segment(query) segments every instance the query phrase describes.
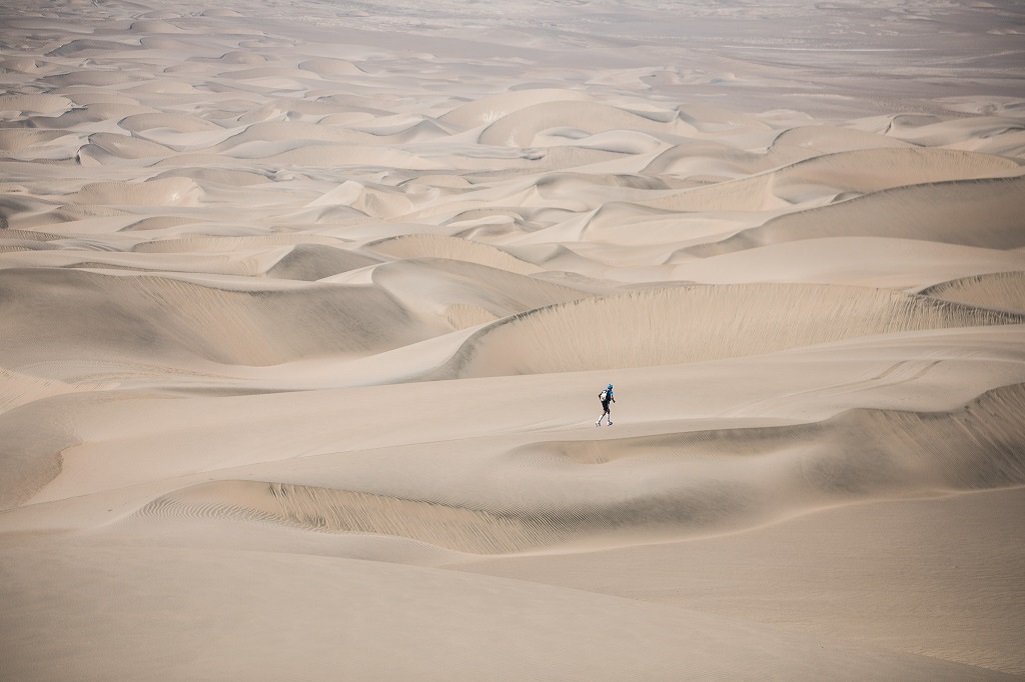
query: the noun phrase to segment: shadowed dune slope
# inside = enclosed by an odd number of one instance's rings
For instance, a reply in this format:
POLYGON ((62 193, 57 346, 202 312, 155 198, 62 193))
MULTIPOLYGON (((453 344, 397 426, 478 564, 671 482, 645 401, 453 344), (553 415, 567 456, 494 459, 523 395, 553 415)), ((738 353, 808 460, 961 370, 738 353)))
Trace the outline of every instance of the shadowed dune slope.
POLYGON ((930 287, 919 293, 935 298, 977 306, 1025 314, 1025 272, 1017 271, 963 278, 930 287))
POLYGON ((151 253, 187 253, 224 252, 229 253, 254 249, 264 249, 286 245, 317 244, 328 246, 336 246, 345 243, 335 238, 314 234, 299 234, 282 233, 271 234, 236 236, 227 236, 195 234, 174 238, 160 239, 138 243, 133 247, 132 251, 151 253))
POLYGON ((617 129, 671 134, 694 133, 694 128, 677 118, 669 122, 661 122, 654 118, 595 102, 550 101, 535 104, 505 115, 483 130, 479 138, 480 144, 507 145, 521 147, 534 146, 543 132, 552 129, 568 129, 573 136, 617 129))
POLYGON ((809 125, 790 128, 778 134, 770 149, 804 149, 826 154, 856 150, 898 148, 909 149, 914 146, 910 143, 896 139, 877 132, 870 132, 851 127, 838 127, 827 125, 809 125))
POLYGON ((202 191, 197 184, 186 178, 167 178, 139 183, 105 182, 88 184, 76 194, 67 198, 69 202, 87 205, 142 205, 173 206, 194 206, 202 199, 202 191))
POLYGON ((578 290, 502 269, 467 261, 435 258, 420 258, 383 264, 373 270, 372 281, 387 291, 406 308, 416 310, 423 314, 433 314, 448 321, 453 327, 460 329, 546 306, 577 300, 589 295, 578 290))
POLYGON ((60 473, 62 465, 62 452, 79 441, 66 417, 68 410, 76 400, 75 396, 61 395, 72 388, 61 386, 60 382, 47 382, 4 370, 0 374, 0 386, 9 396, 0 413, 0 466, 4 472, 0 479, 0 510, 12 509, 23 503, 60 473))
POLYGON ((663 198, 643 201, 643 205, 678 211, 724 211, 759 210, 771 207, 784 207, 810 200, 836 197, 851 194, 865 194, 902 186, 983 178, 1019 173, 1021 166, 1015 161, 994 156, 946 149, 885 148, 844 151, 807 158, 783 167, 740 179, 686 191, 663 198))
MULTIPOLYGON (((956 278, 987 275, 1025 266, 1025 259, 1015 252, 980 248, 946 243, 875 237, 839 237, 801 240, 767 245, 700 259, 685 257, 674 268, 674 279, 708 283, 749 282, 818 282, 906 289, 918 289, 956 278)), ((1001 308, 982 300, 962 300, 966 304, 1001 308)))
POLYGON ((461 377, 510 375, 673 364, 752 355, 870 335, 917 330, 1025 322, 1025 317, 879 289, 821 285, 762 284, 709 286, 652 290, 608 298, 587 300, 540 309, 495 323, 472 336, 440 374, 461 377))
POLYGON ((1013 487, 1025 484, 1025 428, 1018 416, 1025 412, 1025 384, 1013 384, 986 392, 962 408, 947 412, 916 412, 859 408, 847 411, 821 422, 781 427, 758 427, 666 434, 605 440, 561 441, 533 444, 520 449, 517 456, 535 461, 566 462, 592 466, 633 461, 639 466, 663 463, 707 474, 716 467, 715 460, 736 464, 741 472, 753 467, 771 479, 762 483, 773 494, 813 503, 921 491, 961 491, 1013 487), (756 465, 758 457, 774 460, 779 466, 772 470, 756 465))
POLYGON ((1025 246, 1025 232, 1022 228, 1022 208, 1025 204, 1025 176, 1008 178, 942 182, 889 189, 823 207, 786 215, 770 220, 761 226, 746 230, 724 241, 692 247, 687 251, 696 256, 710 256, 777 242, 829 236, 873 236, 928 240, 997 249, 1011 249, 1025 246))
POLYGON ((269 365, 305 357, 335 354, 368 354, 423 339, 448 328, 433 329, 378 288, 313 285, 293 285, 287 288, 235 292, 154 276, 112 276, 78 271, 33 269, 0 271, 0 314, 10 326, 7 345, 0 353, 0 363, 15 368, 24 364, 73 357, 81 359, 124 358, 176 359, 199 358, 224 364, 269 365), (46 344, 35 343, 57 327, 62 333, 46 344))
POLYGON ((365 247, 393 257, 406 259, 425 257, 466 261, 524 275, 537 274, 544 269, 514 257, 492 246, 460 238, 425 234, 412 234, 368 243, 365 247))
POLYGON ((299 244, 294 247, 272 267, 266 272, 267 276, 279 279, 314 281, 377 263, 376 259, 360 254, 320 244, 299 244))
POLYGON ((441 122, 466 128, 473 128, 491 123, 515 111, 546 102, 561 101, 586 101, 590 98, 585 94, 561 88, 552 88, 548 89, 531 89, 490 95, 479 100, 467 102, 458 106, 439 117, 441 122))

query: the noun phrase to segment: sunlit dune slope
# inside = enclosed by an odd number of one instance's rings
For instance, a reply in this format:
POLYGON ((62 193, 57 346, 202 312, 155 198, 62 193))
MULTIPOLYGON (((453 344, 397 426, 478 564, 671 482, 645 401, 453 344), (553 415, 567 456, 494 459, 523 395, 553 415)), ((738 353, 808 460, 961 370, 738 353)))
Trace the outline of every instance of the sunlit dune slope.
POLYGON ((861 336, 914 330, 996 324, 1015 324, 1025 321, 1020 315, 991 311, 887 290, 825 285, 752 284, 659 289, 538 309, 486 327, 469 340, 440 374, 463 377, 574 371, 591 369, 675 364, 758 354, 861 336))

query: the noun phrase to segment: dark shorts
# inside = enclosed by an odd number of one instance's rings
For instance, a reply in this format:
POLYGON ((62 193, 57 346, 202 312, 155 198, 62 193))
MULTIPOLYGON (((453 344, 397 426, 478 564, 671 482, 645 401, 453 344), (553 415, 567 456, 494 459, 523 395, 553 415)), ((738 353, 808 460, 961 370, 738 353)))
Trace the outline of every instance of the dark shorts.
POLYGON ((609 411, 610 402, 606 401, 600 403, 603 409, 603 411, 609 411))

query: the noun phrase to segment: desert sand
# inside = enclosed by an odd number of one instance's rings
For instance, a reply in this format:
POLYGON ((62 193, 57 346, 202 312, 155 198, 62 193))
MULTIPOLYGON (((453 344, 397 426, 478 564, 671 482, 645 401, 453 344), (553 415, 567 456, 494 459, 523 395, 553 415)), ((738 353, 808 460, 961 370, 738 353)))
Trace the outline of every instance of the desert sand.
POLYGON ((2 0, 0 37, 0 679, 13 681, 210 680, 974 680, 1025 679, 1025 8, 1010 0, 874 0, 867 2, 652 0, 371 2, 2 0), (596 426, 597 392, 614 383, 613 425, 596 426))

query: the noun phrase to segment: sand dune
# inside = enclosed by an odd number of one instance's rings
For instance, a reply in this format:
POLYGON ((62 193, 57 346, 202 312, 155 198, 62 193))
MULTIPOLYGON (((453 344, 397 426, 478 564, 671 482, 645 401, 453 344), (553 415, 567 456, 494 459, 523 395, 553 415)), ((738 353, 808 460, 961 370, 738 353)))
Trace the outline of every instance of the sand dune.
POLYGON ((706 256, 748 248, 754 245, 821 236, 871 236, 908 238, 1001 249, 1015 249, 1025 244, 1025 235, 1020 228, 1019 210, 1025 197, 1025 178, 1014 178, 933 183, 884 190, 831 205, 775 218, 757 228, 753 228, 721 242, 695 247, 689 251, 695 255, 706 256), (949 204, 939 202, 941 195, 949 204))
MULTIPOLYGON (((114 71, 81 71, 52 76, 46 76, 44 80, 48 83, 60 87, 86 86, 99 87, 117 85, 142 80, 136 75, 129 73, 114 71)), ((58 56, 66 56, 62 54, 58 56)))
MULTIPOLYGON (((912 149, 910 143, 904 142, 874 131, 860 130, 856 127, 840 127, 824 125, 794 127, 783 131, 775 139, 769 151, 805 149, 812 149, 821 154, 832 154, 840 152, 879 149, 912 149)), ((927 151, 932 148, 927 147, 922 150, 927 151)))
POLYGON ((858 409, 818 424, 740 429, 609 440, 540 442, 511 453, 518 462, 558 473, 590 488, 585 499, 571 493, 557 501, 507 500, 498 490, 490 507, 474 508, 470 502, 409 498, 304 485, 231 480, 197 486, 157 498, 134 513, 142 517, 249 519, 327 532, 351 532, 398 536, 470 554, 505 554, 590 540, 590 544, 641 542, 736 529, 807 508, 901 493, 1003 488, 1025 485, 1025 466, 1016 422, 1025 404, 1025 384, 993 390, 959 411, 948 413, 913 413, 858 409), (596 466, 612 462, 622 465, 604 475, 574 473, 573 465, 596 466), (638 481, 657 472, 661 483, 641 488, 638 481), (596 485, 614 475, 623 485, 619 488, 596 485))
MULTIPOLYGON (((134 49, 138 46, 130 42, 118 42, 106 40, 86 39, 74 39, 46 53, 47 56, 58 57, 66 57, 75 56, 85 53, 101 53, 113 51, 119 52, 134 49)), ((49 29, 59 29, 60 25, 54 21, 45 27, 49 29)))
POLYGON ((375 289, 323 287, 316 293, 292 287, 233 291, 157 277, 100 275, 74 271, 8 270, 0 273, 11 301, 4 308, 13 330, 9 338, 13 346, 5 361, 16 367, 23 363, 58 359, 65 354, 102 359, 119 356, 141 358, 150 355, 181 360, 190 356, 227 364, 266 365, 310 355, 365 353, 384 350, 431 335, 431 324, 404 324, 410 314, 385 293, 375 289), (24 354, 44 331, 59 319, 63 329, 59 344, 24 354), (374 310, 372 324, 361 321, 374 310), (103 325, 95 324, 97 318, 114 322, 103 325), (285 328, 293 331, 287 336, 280 334, 285 328))
POLYGON ((525 275, 530 275, 542 272, 541 268, 511 256, 500 250, 477 242, 450 237, 423 234, 425 235, 409 235, 368 243, 367 248, 393 257, 405 259, 431 257, 466 261, 525 275))
POLYGON ((91 183, 87 185, 75 195, 69 198, 71 202, 88 205, 97 204, 120 205, 196 205, 201 195, 201 189, 194 183, 182 178, 172 178, 139 183, 91 183))
POLYGON ((544 282, 498 268, 462 261, 424 259, 426 260, 383 265, 373 270, 372 280, 410 308, 425 314, 440 314, 457 330, 547 306, 583 298, 588 295, 574 288, 544 282))
POLYGON ((860 3, 555 2, 298 4, 229 0, 221 6, 56 0, 4 4, 0 45, 0 621, 0 678, 23 680, 427 679, 450 680, 983 680, 1025 676, 1022 516, 1025 486, 1025 113, 1018 6, 1013 3, 860 3), (616 386, 610 419, 597 427, 599 388, 616 386))
POLYGON ((161 159, 174 153, 164 145, 142 139, 121 135, 105 133, 97 133, 89 137, 89 143, 79 149, 78 156, 79 162, 85 165, 102 165, 124 159, 132 160, 137 159, 143 159, 147 160, 161 159))
POLYGON ((967 140, 985 139, 997 137, 1010 133, 1019 133, 1022 129, 1020 124, 1010 123, 1001 117, 975 117, 970 119, 952 120, 944 120, 937 117, 896 116, 891 122, 887 134, 915 144, 940 145, 955 145, 967 140))
POLYGON ((163 172, 153 179, 162 179, 166 177, 184 177, 225 186, 244 187, 272 182, 266 175, 242 170, 219 168, 179 168, 163 172))
POLYGON ((536 310, 485 328, 464 345, 443 371, 445 376, 486 376, 674 364, 757 354, 863 336, 915 330, 1025 322, 1020 316, 938 302, 889 291, 836 286, 776 285, 768 284, 662 289, 597 300, 593 299, 536 310))
POLYGON ((668 176, 707 178, 705 182, 736 178, 771 169, 813 156, 813 152, 801 149, 798 144, 794 148, 781 145, 773 145, 764 153, 748 150, 714 140, 685 140, 660 153, 643 169, 645 173, 661 177, 668 176))
POLYGON ((180 114, 154 113, 150 114, 139 114, 126 117, 117 123, 120 127, 131 132, 141 132, 154 129, 168 129, 175 132, 188 133, 215 131, 221 131, 221 127, 199 118, 180 114))
POLYGON ((133 246, 133 251, 149 253, 194 253, 223 252, 227 253, 300 244, 316 244, 329 246, 338 245, 340 240, 331 237, 312 234, 286 234, 271 234, 236 236, 219 236, 204 234, 190 234, 189 236, 157 239, 141 242, 133 246))
POLYGON ((357 76, 363 73, 354 63, 345 60, 330 58, 317 58, 304 61, 298 64, 298 68, 309 71, 322 77, 351 76, 357 76))
POLYGON ((24 95, 18 94, 5 94, 0 97, 0 110, 26 113, 52 114, 67 110, 71 105, 71 101, 66 97, 57 95, 41 94, 24 95))
POLYGON ((262 143, 269 143, 277 141, 289 141, 296 139, 359 144, 368 144, 374 140, 371 136, 343 130, 337 130, 330 127, 306 123, 275 121, 265 121, 250 124, 244 131, 233 136, 221 145, 211 146, 211 152, 223 152, 247 143, 257 142, 262 143))
POLYGON ((922 294, 945 300, 954 301, 982 307, 1018 312, 1025 310, 1025 278, 1020 271, 994 273, 961 279, 936 285, 923 290, 922 294))
POLYGON ((508 145, 518 147, 534 147, 538 135, 547 130, 566 128, 565 134, 574 135, 580 132, 592 134, 599 131, 619 129, 641 131, 661 132, 669 135, 692 134, 696 131, 681 121, 662 122, 640 113, 631 112, 597 103, 575 102, 543 102, 509 114, 489 125, 482 131, 479 140, 483 144, 508 145))
POLYGON ((282 279, 293 279, 309 281, 321 280, 335 275, 371 265, 377 262, 373 258, 328 246, 316 244, 300 244, 293 247, 266 272, 267 276, 282 279))
POLYGON ((0 130, 0 150, 7 152, 17 151, 53 141, 67 134, 63 131, 22 130, 16 129, 0 130))
MULTIPOLYGON (((711 283, 748 282, 784 282, 799 279, 803 281, 889 288, 919 289, 932 296, 933 287, 953 278, 995 275, 1020 266, 1021 258, 1016 252, 906 239, 870 237, 825 237, 772 244, 700 259, 692 258, 684 248, 667 259, 676 264, 672 269, 673 279, 711 283)), ((983 300, 963 300, 959 301, 988 308, 994 306, 983 300)))
POLYGON ((850 151, 819 155, 770 172, 710 187, 694 189, 664 199, 645 202, 651 206, 679 211, 754 210, 795 205, 818 199, 832 201, 904 186, 999 176, 1004 174, 1019 175, 1021 166, 1009 159, 945 150, 928 150, 887 148, 850 151), (873 168, 872 172, 866 173, 865 168, 873 168))

